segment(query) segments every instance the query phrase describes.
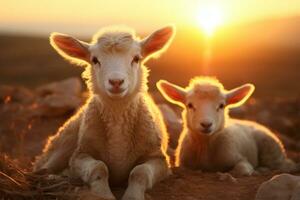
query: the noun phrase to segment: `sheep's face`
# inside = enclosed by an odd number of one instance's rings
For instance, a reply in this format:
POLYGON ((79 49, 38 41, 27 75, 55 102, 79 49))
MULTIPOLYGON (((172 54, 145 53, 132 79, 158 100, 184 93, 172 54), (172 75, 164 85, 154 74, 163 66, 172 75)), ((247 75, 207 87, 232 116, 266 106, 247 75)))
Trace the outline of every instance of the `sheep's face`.
POLYGON ((187 127, 195 133, 210 135, 223 128, 224 124, 225 114, 225 108, 226 100, 224 95, 215 87, 215 90, 207 91, 195 91, 193 90, 187 93, 186 100, 186 105, 185 103, 186 110, 185 115, 187 127))
POLYGON ((175 33, 173 26, 168 26, 154 32, 144 39, 142 40, 136 37, 133 31, 129 29, 122 30, 118 28, 112 28, 104 29, 95 35, 91 44, 86 43, 69 36, 57 33, 52 33, 50 37, 50 43, 57 51, 61 55, 72 62, 79 63, 83 63, 91 65, 91 71, 87 70, 92 74, 87 74, 88 79, 94 92, 113 98, 119 99, 132 94, 142 89, 146 88, 147 69, 141 64, 152 55, 162 52, 170 43, 175 33))
POLYGON ((228 108, 238 106, 244 103, 252 93, 255 87, 251 84, 246 84, 234 89, 227 91, 223 89, 223 85, 215 79, 207 77, 200 77, 192 80, 189 86, 185 89, 163 80, 160 81, 156 84, 159 90, 168 101, 179 105, 185 108, 183 115, 187 127, 194 133, 209 135, 211 135, 221 130, 224 126, 228 108))
POLYGON ((138 42, 133 42, 126 51, 112 51, 110 52, 101 50, 97 45, 91 47, 90 49, 91 53, 92 75, 95 76, 96 82, 96 87, 106 94, 112 98, 121 98, 127 95, 131 94, 140 86, 142 77, 141 68, 141 49, 138 42))

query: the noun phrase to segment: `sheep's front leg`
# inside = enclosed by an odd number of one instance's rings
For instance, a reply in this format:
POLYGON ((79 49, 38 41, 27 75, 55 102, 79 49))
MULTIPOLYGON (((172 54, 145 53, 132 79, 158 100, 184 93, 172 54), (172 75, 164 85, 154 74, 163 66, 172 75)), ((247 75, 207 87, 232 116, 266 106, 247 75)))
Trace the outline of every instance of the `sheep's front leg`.
POLYGON ((112 193, 109 184, 108 180, 109 176, 109 172, 107 167, 105 163, 99 160, 96 160, 87 154, 81 153, 75 153, 72 158, 70 164, 72 171, 79 175, 81 179, 85 182, 89 184, 91 192, 95 195, 101 199, 110 200, 114 200, 116 199, 112 193))
POLYGON ((154 184, 164 178, 170 173, 169 170, 166 160, 157 158, 157 159, 150 160, 140 165, 137 165, 131 172, 129 177, 128 186, 122 199, 123 200, 144 200, 145 191, 148 189, 151 189, 154 184))
POLYGON ((234 167, 230 172, 230 174, 231 174, 236 177, 247 176, 249 176, 253 174, 254 170, 253 166, 246 160, 242 160, 238 162, 237 162, 234 167))

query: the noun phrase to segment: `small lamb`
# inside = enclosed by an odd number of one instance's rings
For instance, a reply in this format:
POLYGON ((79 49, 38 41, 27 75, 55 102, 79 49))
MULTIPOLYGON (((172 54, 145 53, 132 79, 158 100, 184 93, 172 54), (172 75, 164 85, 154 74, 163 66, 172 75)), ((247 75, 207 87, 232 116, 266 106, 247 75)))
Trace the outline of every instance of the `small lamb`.
POLYGON ((163 51, 170 44, 175 32, 173 26, 168 26, 154 32, 143 40, 139 39, 131 29, 117 28, 109 28, 103 29, 95 35, 91 43, 85 43, 65 34, 53 33, 50 38, 51 44, 59 54, 71 62, 85 65, 84 79, 85 77, 90 93, 90 97, 84 106, 60 128, 57 134, 49 138, 42 154, 36 160, 34 167, 35 172, 46 171, 55 175, 67 170, 79 177, 90 186, 90 194, 100 199, 115 199, 109 185, 126 185, 128 179, 128 185, 122 200, 143 200, 145 190, 149 189, 157 182, 169 175, 168 157, 166 153, 167 139, 166 129, 159 110, 148 93, 147 81, 148 70, 143 63, 152 56, 163 51))
POLYGON ((247 176, 264 171, 273 170, 277 169, 283 172, 294 172, 299 168, 294 162, 287 158, 284 147, 279 139, 268 129, 261 125, 251 121, 233 119, 228 116, 228 112, 229 108, 242 105, 254 91, 254 85, 250 84, 246 84, 234 89, 228 91, 224 89, 222 84, 218 80, 208 77, 196 77, 190 81, 189 86, 185 89, 178 86, 162 80, 157 83, 158 89, 168 101, 179 105, 185 108, 182 115, 184 120, 184 130, 179 140, 179 144, 176 151, 176 165, 193 169, 197 169, 207 171, 219 171, 224 172, 229 171, 234 176, 247 176))

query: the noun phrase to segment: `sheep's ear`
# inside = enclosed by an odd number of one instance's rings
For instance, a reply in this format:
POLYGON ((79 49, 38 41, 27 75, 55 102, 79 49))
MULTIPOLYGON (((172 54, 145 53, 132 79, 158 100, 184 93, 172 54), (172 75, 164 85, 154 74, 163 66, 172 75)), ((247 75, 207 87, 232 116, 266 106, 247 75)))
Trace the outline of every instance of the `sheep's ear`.
POLYGON ((251 95, 254 91, 255 87, 253 84, 245 84, 237 88, 231 90, 226 93, 226 104, 231 106, 234 107, 242 105, 251 95))
POLYGON ((182 106, 185 104, 186 98, 186 91, 182 88, 174 84, 168 82, 164 80, 159 80, 156 85, 161 94, 170 102, 182 106))
POLYGON ((74 38, 70 36, 59 33, 52 33, 50 36, 50 43, 55 50, 62 56, 67 59, 73 62, 77 62, 85 61, 89 63, 90 61, 90 54, 89 49, 88 51, 89 46, 88 44, 74 38))
POLYGON ((157 53, 161 52, 167 48, 171 42, 175 34, 175 27, 173 26, 167 26, 165 27, 160 29, 154 32, 143 40, 141 42, 141 48, 142 56, 145 57, 146 57, 155 53, 157 53))

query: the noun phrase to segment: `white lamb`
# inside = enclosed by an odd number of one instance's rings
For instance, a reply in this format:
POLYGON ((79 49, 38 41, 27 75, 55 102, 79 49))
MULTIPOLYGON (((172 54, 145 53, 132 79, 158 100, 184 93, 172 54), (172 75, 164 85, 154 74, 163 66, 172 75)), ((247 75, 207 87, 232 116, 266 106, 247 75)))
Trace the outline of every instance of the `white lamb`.
POLYGON ((63 125, 55 136, 50 137, 42 155, 38 157, 34 165, 34 171, 46 171, 57 174, 68 168, 84 181, 89 184, 91 193, 102 199, 115 199, 109 185, 126 185, 128 179, 128 186, 123 197, 124 200, 144 200, 144 192, 169 174, 168 158, 165 153, 167 140, 166 130, 160 112, 148 94, 147 82, 148 70, 143 64, 149 57, 164 50, 173 38, 174 30, 172 25, 158 30, 143 40, 136 37, 131 29, 107 28, 96 34, 90 44, 78 40, 70 36, 57 33, 53 33, 50 38, 51 44, 59 54, 68 60, 77 64, 85 64, 86 68, 84 73, 90 92, 90 97, 81 110, 63 125))
POLYGON ((251 84, 246 84, 232 90, 228 91, 224 89, 222 84, 213 78, 207 77, 197 77, 192 80, 187 88, 182 88, 166 81, 159 81, 157 85, 159 90, 168 101, 179 105, 185 108, 183 112, 184 130, 180 138, 178 147, 176 153, 176 164, 180 166, 207 171, 219 171, 224 172, 228 171, 235 176, 239 176, 250 175, 257 172, 272 170, 276 169, 285 172, 291 172, 295 171, 299 168, 294 162, 287 158, 283 145, 277 137, 269 130, 265 127, 254 122, 242 120, 233 119, 228 116, 228 109, 243 104, 254 91, 254 86, 251 84))

